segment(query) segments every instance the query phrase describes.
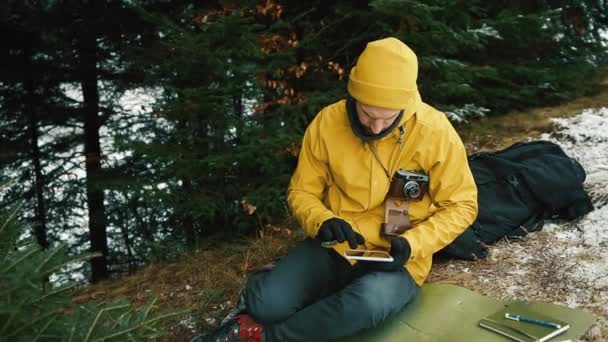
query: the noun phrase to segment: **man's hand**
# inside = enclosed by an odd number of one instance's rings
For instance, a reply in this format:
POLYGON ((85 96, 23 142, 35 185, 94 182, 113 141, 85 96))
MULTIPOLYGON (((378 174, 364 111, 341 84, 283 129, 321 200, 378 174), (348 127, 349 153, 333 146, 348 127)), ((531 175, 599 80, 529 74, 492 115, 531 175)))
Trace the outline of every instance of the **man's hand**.
POLYGON ((362 235, 354 231, 349 223, 339 218, 332 218, 325 221, 321 226, 316 237, 322 242, 337 241, 341 243, 348 240, 349 245, 352 249, 356 249, 358 245, 364 244, 365 240, 362 235))
POLYGON ((382 271, 389 272, 396 271, 402 268, 411 255, 411 247, 408 241, 403 237, 399 236, 391 240, 391 247, 389 253, 393 258, 394 260, 391 262, 363 261, 358 261, 362 268, 368 271, 382 271))

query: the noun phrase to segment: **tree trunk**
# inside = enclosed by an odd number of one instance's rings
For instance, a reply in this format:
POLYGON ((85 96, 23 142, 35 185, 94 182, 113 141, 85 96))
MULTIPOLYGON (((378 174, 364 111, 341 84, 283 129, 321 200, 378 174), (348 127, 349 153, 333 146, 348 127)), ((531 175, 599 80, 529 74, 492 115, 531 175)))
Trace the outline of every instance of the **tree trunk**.
POLYGON ((127 257, 128 273, 131 274, 136 271, 136 263, 134 259, 134 253, 133 255, 131 240, 129 236, 129 223, 128 211, 124 211, 120 214, 121 220, 120 225, 125 245, 127 252, 127 257))
MULTIPOLYGON (((142 216, 137 210, 141 207, 146 214, 145 217, 150 218, 154 216, 148 209, 145 205, 145 201, 140 201, 140 198, 136 195, 133 197, 127 200, 127 206, 134 218, 137 227, 137 230, 141 232, 142 236, 146 241, 150 242, 154 242, 154 236, 151 230, 150 225, 142 216)), ((156 226, 152 226, 152 229, 156 229, 156 226)))
POLYGON ((99 130, 100 126, 99 113, 99 95, 97 81, 97 48, 96 35, 93 24, 82 33, 80 44, 81 82, 84 100, 83 107, 84 120, 86 184, 89 225, 89 235, 92 252, 102 254, 91 259, 91 281, 96 282, 109 277, 107 261, 108 251, 103 187, 100 184, 102 174, 99 130))
POLYGON ((28 124, 28 129, 30 140, 32 164, 34 169, 34 191, 36 198, 34 226, 33 224, 34 235, 39 245, 44 249, 48 248, 49 244, 46 233, 47 230, 46 225, 45 206, 43 193, 44 183, 40 160, 41 158, 38 143, 39 136, 38 125, 38 118, 37 111, 40 109, 36 100, 35 87, 32 80, 28 80, 26 86, 27 95, 29 99, 28 124))
MULTIPOLYGON (((185 216, 181 217, 187 245, 191 248, 194 249, 198 248, 199 243, 198 239, 199 237, 197 233, 192 214, 190 206, 186 205, 184 202, 182 207, 186 207, 189 208, 184 211, 184 215, 185 216)), ((190 179, 184 177, 182 179, 183 185, 182 187, 184 195, 183 199, 186 201, 193 192, 193 188, 190 179)))

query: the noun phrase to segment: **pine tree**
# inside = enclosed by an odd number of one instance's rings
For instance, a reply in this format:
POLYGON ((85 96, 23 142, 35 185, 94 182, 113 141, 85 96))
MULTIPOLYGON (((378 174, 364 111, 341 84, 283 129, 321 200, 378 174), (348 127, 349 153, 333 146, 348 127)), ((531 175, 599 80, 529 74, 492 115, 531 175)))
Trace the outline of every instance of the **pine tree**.
POLYGON ((72 294, 75 284, 68 282, 49 283, 48 279, 52 279, 57 271, 80 259, 67 256, 65 246, 54 247, 44 250, 32 239, 21 240, 22 226, 15 220, 18 209, 9 212, 1 211, 0 219, 0 341, 130 341, 147 339, 162 335, 161 322, 181 312, 164 312, 159 309, 155 299, 136 309, 127 302, 74 304, 72 300, 72 294))
POLYGON ((77 242, 69 248, 79 251, 89 242, 92 251, 100 252, 91 261, 90 274, 93 281, 109 277, 108 260, 111 256, 106 236, 113 227, 108 227, 104 198, 107 179, 103 164, 106 156, 101 143, 112 146, 110 137, 103 135, 102 127, 120 111, 117 100, 123 92, 141 80, 142 73, 135 64, 130 64, 125 56, 127 46, 136 47, 151 35, 152 27, 141 20, 133 6, 123 1, 101 1, 82 4, 51 1, 14 3, 7 5, 8 15, 2 23, 2 33, 11 45, 2 56, 2 82, 0 86, 0 117, 3 136, 7 136, 7 153, 2 156, 3 176, 7 178, 18 176, 21 180, 13 185, 3 200, 11 204, 24 196, 28 199, 26 215, 32 217, 38 242, 44 246, 54 243, 67 233, 76 237, 77 242), (88 216, 89 234, 73 234, 82 227, 78 219, 84 214, 88 216), (82 90, 82 100, 66 97, 66 89, 82 90), (85 177, 77 176, 84 165, 85 177))
MULTIPOLYGON (((161 87, 163 91, 154 111, 154 116, 140 121, 141 130, 124 136, 121 145, 135 152, 124 164, 123 172, 138 180, 143 191, 129 187, 128 196, 134 198, 146 198, 146 204, 163 202, 165 216, 156 218, 157 223, 171 229, 168 239, 172 236, 193 247, 201 243, 201 237, 217 231, 235 232, 239 230, 243 216, 240 201, 247 185, 256 180, 254 172, 241 157, 243 143, 251 129, 251 119, 247 112, 247 103, 256 97, 255 90, 256 64, 259 53, 255 31, 255 24, 247 11, 230 5, 208 3, 201 7, 184 7, 177 17, 169 18, 150 12, 151 19, 162 24, 162 42, 155 50, 155 54, 141 54, 142 62, 151 65, 147 81, 150 87, 161 87)), ((151 227, 156 233, 163 227, 151 227)), ((141 206, 145 202, 135 201, 141 206)))
POLYGON ((59 213, 61 207, 68 208, 78 208, 77 199, 71 196, 64 197, 52 192, 58 185, 65 186, 58 180, 75 170, 71 162, 70 149, 76 144, 72 129, 66 128, 67 134, 59 134, 56 128, 71 124, 76 115, 72 100, 65 96, 60 86, 66 71, 54 63, 52 41, 42 39, 43 32, 47 32, 47 22, 43 19, 46 12, 29 7, 25 4, 14 3, 9 18, 2 22, 0 33, 8 46, 0 56, 2 81, 0 85, 0 133, 3 149, 0 158, 3 182, 8 179, 18 179, 5 190, 4 203, 14 203, 23 199, 27 199, 22 215, 31 223, 34 235, 41 246, 45 247, 57 240, 56 235, 57 228, 68 224, 59 213))

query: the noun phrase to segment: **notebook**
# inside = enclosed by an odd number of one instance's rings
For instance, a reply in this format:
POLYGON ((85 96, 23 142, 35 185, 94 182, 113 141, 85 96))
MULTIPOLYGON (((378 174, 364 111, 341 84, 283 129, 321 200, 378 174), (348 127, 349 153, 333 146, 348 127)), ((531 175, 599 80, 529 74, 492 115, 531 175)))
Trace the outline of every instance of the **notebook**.
POLYGON ((531 310, 524 305, 516 303, 505 305, 504 308, 480 320, 478 324, 482 327, 520 342, 541 342, 548 341, 552 338, 564 332, 570 328, 569 323, 542 314, 531 310), (560 327, 551 327, 523 321, 518 321, 505 318, 506 313, 518 314, 526 317, 549 322, 557 323, 560 327))

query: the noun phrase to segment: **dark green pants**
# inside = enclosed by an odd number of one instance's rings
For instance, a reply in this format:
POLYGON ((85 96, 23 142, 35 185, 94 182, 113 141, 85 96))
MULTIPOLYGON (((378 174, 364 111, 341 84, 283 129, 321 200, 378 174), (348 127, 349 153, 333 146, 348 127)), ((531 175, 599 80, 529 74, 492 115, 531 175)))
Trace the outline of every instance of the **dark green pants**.
POLYGON ((332 249, 322 247, 317 240, 308 239, 301 242, 270 271, 254 273, 248 279, 244 293, 247 310, 252 317, 264 326, 265 342, 312 341, 324 341, 339 337, 352 335, 360 330, 376 326, 390 315, 398 312, 414 299, 420 290, 409 273, 404 269, 393 272, 363 272, 356 266, 352 266, 332 249))

